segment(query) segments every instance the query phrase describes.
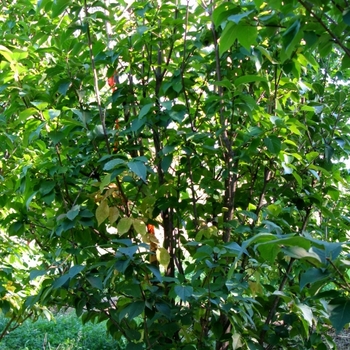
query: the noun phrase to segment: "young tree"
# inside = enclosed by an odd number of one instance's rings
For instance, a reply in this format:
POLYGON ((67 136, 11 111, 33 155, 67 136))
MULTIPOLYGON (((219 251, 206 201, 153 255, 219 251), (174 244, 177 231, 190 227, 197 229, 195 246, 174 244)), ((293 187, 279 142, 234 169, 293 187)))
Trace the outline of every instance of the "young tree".
POLYGON ((23 308, 30 310, 36 306, 72 306, 84 321, 107 321, 108 332, 127 341, 127 349, 291 349, 326 349, 333 340, 324 332, 330 323, 339 331, 349 320, 347 253, 348 204, 346 160, 349 149, 347 117, 349 110, 347 77, 350 58, 348 45, 349 5, 344 1, 254 1, 183 3, 176 1, 93 2, 64 0, 33 2, 23 0, 5 4, 2 17, 1 74, 1 174, 2 228, 9 236, 30 242, 40 248, 40 267, 31 270, 32 281, 41 276, 40 290, 25 299, 23 308))

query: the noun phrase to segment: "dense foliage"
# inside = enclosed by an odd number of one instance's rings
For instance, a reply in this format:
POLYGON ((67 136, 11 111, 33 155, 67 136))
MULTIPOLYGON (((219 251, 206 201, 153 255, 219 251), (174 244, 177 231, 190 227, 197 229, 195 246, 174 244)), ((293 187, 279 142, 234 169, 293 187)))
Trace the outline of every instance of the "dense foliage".
POLYGON ((326 349, 333 344, 325 331, 330 324, 339 330, 350 321, 347 230, 349 225, 348 173, 345 166, 350 148, 348 118, 350 110, 348 78, 350 63, 350 5, 347 0, 317 1, 202 1, 198 4, 174 1, 56 1, 5 0, 0 18, 2 43, 0 47, 0 121, 1 265, 0 308, 10 319, 6 332, 25 318, 38 315, 48 306, 71 306, 84 321, 107 321, 107 330, 114 338, 126 340, 128 349, 326 349))
MULTIPOLYGON (((76 317, 75 313, 67 311, 67 312, 55 314, 55 321, 48 321, 46 317, 40 318, 34 322, 30 320, 25 321, 16 329, 3 338, 0 344, 0 350, 8 350, 12 349, 21 350, 41 350, 45 349, 66 350, 115 350, 126 349, 124 344, 119 345, 120 341, 115 340, 110 336, 106 336, 104 323, 97 324, 88 323, 83 325, 80 319, 76 317)), ((0 319, 0 328, 6 327, 7 322, 6 318, 1 316, 0 319)))

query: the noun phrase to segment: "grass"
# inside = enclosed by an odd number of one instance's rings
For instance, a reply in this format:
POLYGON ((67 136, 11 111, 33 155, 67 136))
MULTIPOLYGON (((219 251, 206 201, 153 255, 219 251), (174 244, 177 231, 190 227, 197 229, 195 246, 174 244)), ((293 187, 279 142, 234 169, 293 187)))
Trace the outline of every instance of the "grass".
MULTIPOLYGON (((0 350, 113 350, 117 350, 125 347, 119 346, 118 342, 114 340, 106 334, 105 323, 95 324, 90 323, 83 325, 80 320, 75 315, 73 311, 69 313, 57 314, 54 321, 49 321, 41 317, 36 323, 29 320, 25 322, 19 327, 4 337, 0 344, 0 350)), ((7 319, 0 315, 0 333, 7 324, 7 319)))

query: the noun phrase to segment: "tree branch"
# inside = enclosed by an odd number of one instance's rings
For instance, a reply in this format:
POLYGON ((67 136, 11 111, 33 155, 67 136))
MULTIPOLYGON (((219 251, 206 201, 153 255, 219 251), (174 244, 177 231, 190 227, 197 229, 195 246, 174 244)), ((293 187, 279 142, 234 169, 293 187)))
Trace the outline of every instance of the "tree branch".
POLYGON ((101 102, 100 93, 98 85, 98 77, 95 62, 95 60, 92 48, 92 41, 89 22, 89 15, 88 11, 87 2, 88 1, 84 0, 84 10, 86 19, 87 29, 87 33, 89 52, 90 56, 91 66, 93 72, 94 84, 95 96, 98 107, 99 114, 102 127, 105 140, 108 153, 109 154, 111 154, 111 149, 109 143, 105 121, 105 116, 106 118, 105 112, 103 111, 101 102))
POLYGON ((343 43, 327 26, 317 14, 312 9, 313 5, 302 0, 298 0, 298 1, 321 25, 326 31, 333 39, 343 50, 348 57, 350 58, 350 49, 346 47, 343 43))

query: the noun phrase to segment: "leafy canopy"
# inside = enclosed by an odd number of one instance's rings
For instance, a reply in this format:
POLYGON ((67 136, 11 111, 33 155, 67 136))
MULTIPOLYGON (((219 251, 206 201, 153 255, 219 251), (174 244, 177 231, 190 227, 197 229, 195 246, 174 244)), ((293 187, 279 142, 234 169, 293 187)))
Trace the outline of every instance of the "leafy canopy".
POLYGON ((0 47, 0 175, 2 280, 0 288, 2 312, 17 322, 46 306, 72 306, 85 322, 107 320, 107 331, 117 339, 125 338, 129 349, 272 349, 276 344, 286 349, 326 349, 324 342, 333 343, 324 331, 330 323, 339 332, 348 321, 349 266, 347 236, 349 222, 348 173, 344 166, 350 149, 348 136, 350 51, 348 36, 350 7, 347 1, 214 1, 197 3, 168 1, 44 1, 19 0, 15 2, 5 1, 0 19, 2 40, 0 47))

